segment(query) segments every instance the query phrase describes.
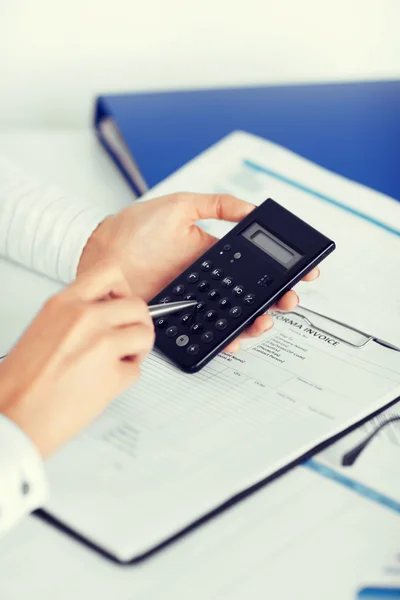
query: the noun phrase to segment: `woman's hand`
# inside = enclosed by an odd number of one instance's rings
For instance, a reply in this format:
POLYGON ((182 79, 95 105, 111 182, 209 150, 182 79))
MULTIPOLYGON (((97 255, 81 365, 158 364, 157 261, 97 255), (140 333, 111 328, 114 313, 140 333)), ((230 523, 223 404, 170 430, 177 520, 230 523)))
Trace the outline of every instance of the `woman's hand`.
MULTIPOLYGON (((109 257, 117 260, 124 272, 134 294, 138 295, 148 301, 152 298, 217 241, 214 237, 205 232, 194 223, 201 219, 217 219, 235 222, 239 222, 254 209, 254 205, 229 195, 212 195, 188 193, 179 193, 136 204, 105 220, 92 235, 81 257, 79 272, 83 272, 94 265, 97 261, 109 257)), ((272 327, 273 321, 271 315, 261 315, 241 337, 256 337, 272 327)), ((294 291, 290 291, 279 300, 275 308, 282 311, 292 310, 297 306, 298 298, 294 291)), ((307 275, 305 280, 310 281, 318 277, 319 271, 317 267, 307 275)), ((228 352, 239 349, 239 340, 235 340, 227 347, 228 352)))
POLYGON ((83 274, 70 286, 49 300, 23 336, 0 366, 0 411, 15 422, 31 439, 45 458, 96 418, 114 397, 137 380, 140 374, 140 364, 152 347, 154 340, 154 327, 145 302, 139 298, 132 298, 129 286, 118 266, 100 262, 94 269, 83 274))

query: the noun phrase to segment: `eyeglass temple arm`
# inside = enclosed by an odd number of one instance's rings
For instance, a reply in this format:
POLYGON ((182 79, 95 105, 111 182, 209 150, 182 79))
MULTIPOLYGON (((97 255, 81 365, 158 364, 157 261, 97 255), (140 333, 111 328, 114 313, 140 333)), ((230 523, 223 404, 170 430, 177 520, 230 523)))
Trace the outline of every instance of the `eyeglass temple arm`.
POLYGON ((367 438, 352 449, 343 455, 342 460, 342 466, 352 466, 361 453, 365 448, 380 431, 389 424, 396 421, 400 421, 400 415, 396 415, 388 419, 384 422, 379 425, 367 438))

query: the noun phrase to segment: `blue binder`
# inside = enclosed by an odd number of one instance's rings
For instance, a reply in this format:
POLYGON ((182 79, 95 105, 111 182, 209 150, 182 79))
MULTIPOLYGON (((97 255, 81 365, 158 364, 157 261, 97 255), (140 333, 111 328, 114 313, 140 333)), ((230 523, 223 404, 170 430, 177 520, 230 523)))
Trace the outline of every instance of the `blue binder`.
POLYGON ((139 195, 159 182, 206 148, 233 130, 240 129, 259 135, 284 146, 324 167, 400 200, 400 81, 278 86, 155 93, 145 93, 100 96, 96 101, 94 121, 100 139, 139 195), (105 127, 107 123, 112 125, 121 145, 133 161, 129 167, 120 152, 116 152, 105 127))

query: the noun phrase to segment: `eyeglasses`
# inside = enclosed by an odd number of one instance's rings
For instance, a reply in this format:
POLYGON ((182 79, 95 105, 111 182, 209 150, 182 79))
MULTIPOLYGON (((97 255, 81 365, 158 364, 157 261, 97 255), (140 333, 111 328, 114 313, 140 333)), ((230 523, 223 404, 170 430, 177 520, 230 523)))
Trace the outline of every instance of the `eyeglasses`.
POLYGON ((389 418, 382 423, 369 435, 360 443, 352 449, 343 455, 341 465, 347 467, 352 466, 365 448, 366 448, 379 432, 386 427, 386 426, 395 422, 400 422, 400 415, 394 415, 389 418))

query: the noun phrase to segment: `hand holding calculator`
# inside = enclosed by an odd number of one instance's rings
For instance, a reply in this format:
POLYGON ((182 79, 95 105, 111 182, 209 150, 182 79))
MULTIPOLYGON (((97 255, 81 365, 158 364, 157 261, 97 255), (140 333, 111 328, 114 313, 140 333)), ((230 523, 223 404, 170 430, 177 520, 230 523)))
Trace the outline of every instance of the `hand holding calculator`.
POLYGON ((258 207, 158 294, 151 303, 166 303, 182 300, 194 300, 198 302, 196 308, 158 319, 156 323, 156 347, 185 372, 196 372, 203 367, 256 319, 297 283, 322 260, 335 249, 335 243, 273 200, 269 198, 258 207))

